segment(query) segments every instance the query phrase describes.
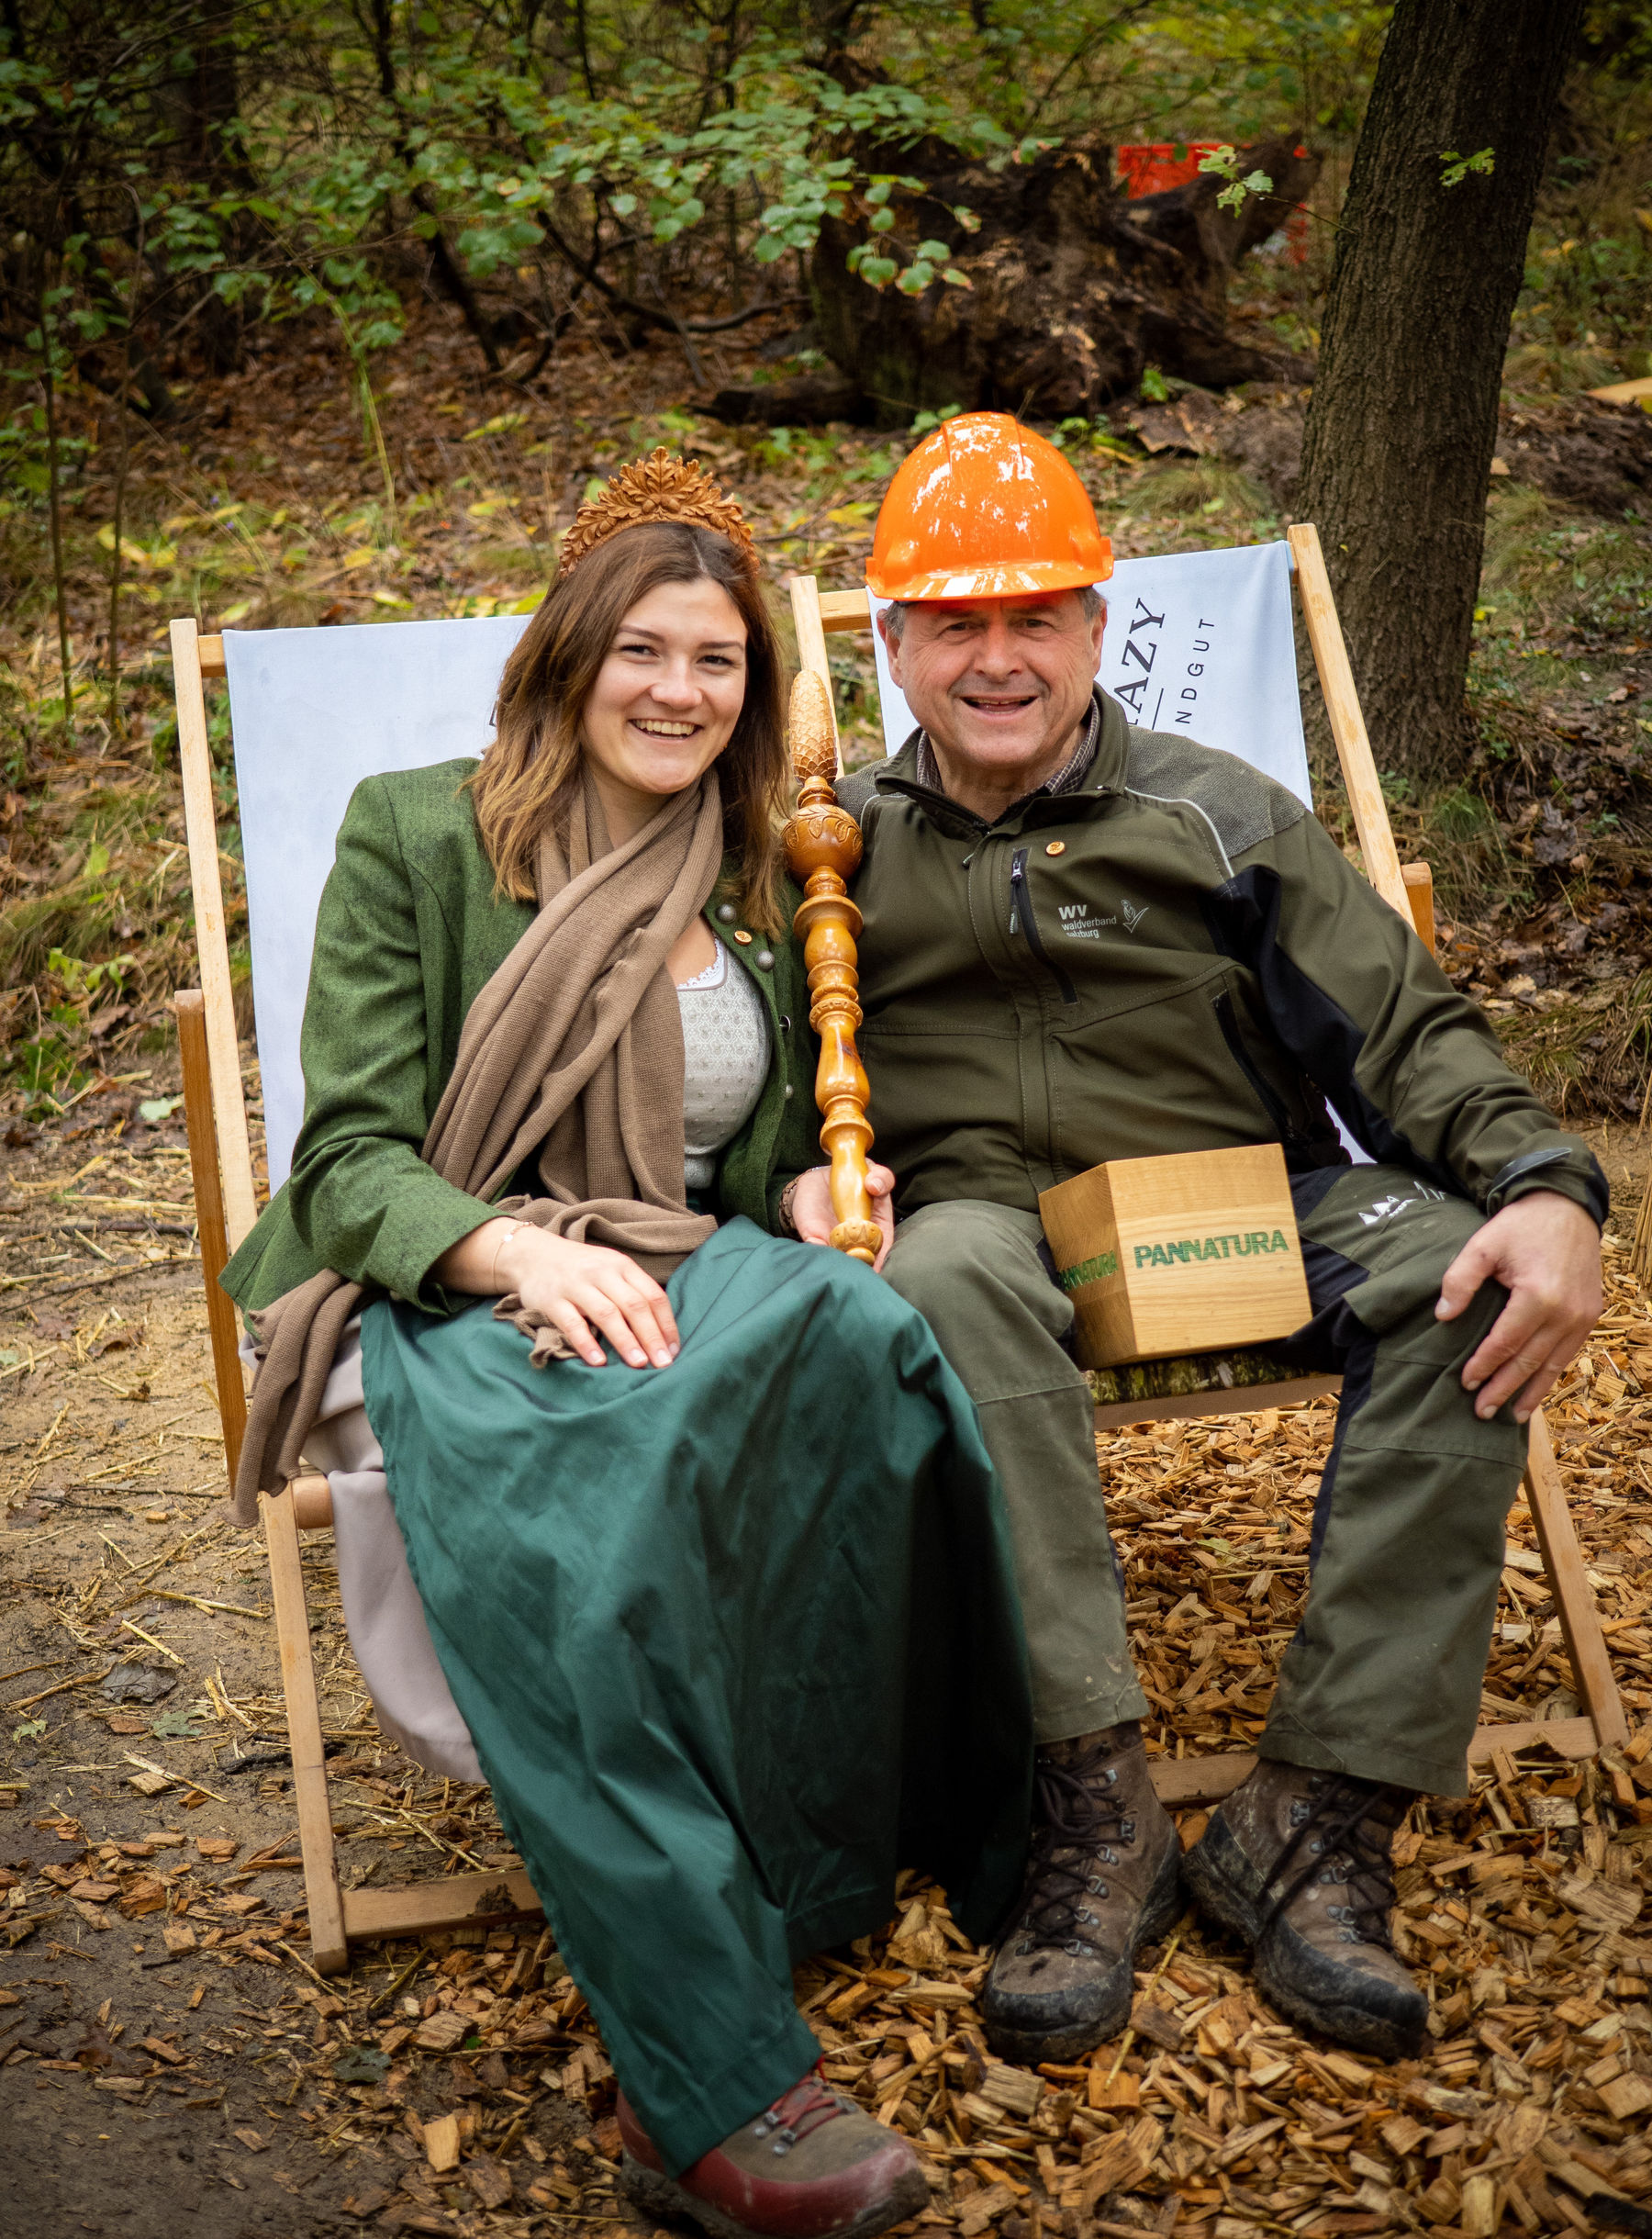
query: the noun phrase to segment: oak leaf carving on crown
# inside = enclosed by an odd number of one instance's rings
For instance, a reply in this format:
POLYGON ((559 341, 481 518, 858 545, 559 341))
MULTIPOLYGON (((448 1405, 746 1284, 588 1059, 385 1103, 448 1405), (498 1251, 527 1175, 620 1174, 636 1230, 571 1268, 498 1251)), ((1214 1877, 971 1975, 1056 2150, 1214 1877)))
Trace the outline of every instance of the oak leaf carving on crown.
POLYGON ((740 507, 702 468, 659 447, 648 457, 628 463, 597 497, 583 503, 563 542, 556 577, 562 581, 593 548, 628 527, 661 521, 675 522, 723 535, 737 546, 749 567, 755 571, 758 558, 755 543, 740 507))

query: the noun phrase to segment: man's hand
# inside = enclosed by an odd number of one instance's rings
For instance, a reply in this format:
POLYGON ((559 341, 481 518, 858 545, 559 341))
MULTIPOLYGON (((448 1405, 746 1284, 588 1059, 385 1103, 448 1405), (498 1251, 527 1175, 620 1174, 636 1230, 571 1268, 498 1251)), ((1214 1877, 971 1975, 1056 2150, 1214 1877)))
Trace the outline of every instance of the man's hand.
MULTIPOLYGON (((798 1180, 792 1200, 791 1216, 800 1240, 828 1246, 835 1219, 830 1194, 830 1168, 821 1167, 807 1170, 798 1180)), ((872 1203, 872 1214, 881 1232, 881 1240, 874 1264, 875 1271, 882 1268, 893 1237, 892 1193, 896 1180, 891 1170, 876 1163, 867 1163, 867 1186, 872 1203)))
POLYGON ((1543 1191, 1520 1198, 1490 1219, 1446 1270, 1435 1315, 1446 1321, 1463 1312, 1486 1280, 1496 1280, 1511 1293, 1505 1308, 1462 1371, 1464 1388, 1477 1393, 1476 1414, 1488 1420, 1513 1395, 1515 1420, 1525 1423, 1580 1347, 1602 1311, 1601 1249, 1594 1221, 1579 1205, 1554 1192, 1543 1191))

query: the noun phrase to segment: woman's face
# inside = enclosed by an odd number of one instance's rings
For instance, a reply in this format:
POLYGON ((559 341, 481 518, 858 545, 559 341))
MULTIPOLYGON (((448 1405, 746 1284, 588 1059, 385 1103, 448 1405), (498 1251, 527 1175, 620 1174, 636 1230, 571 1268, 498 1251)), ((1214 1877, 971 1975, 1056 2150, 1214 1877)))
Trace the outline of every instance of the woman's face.
POLYGON ((720 585, 702 577, 689 583, 659 585, 627 612, 583 711, 582 739, 604 799, 645 815, 657 800, 694 784, 728 744, 742 708, 746 680, 746 630, 736 605, 720 585))

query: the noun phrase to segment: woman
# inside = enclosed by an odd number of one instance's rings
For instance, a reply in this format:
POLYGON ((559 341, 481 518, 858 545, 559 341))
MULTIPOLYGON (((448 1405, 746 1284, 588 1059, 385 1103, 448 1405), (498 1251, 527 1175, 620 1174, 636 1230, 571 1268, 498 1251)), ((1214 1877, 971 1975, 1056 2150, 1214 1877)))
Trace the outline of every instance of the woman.
MULTIPOLYGON (((303 1046, 308 1101, 290 1179, 225 1274, 263 1343, 238 1496, 293 1470, 358 1311, 360 1383, 431 1640, 497 1802, 615 2061, 631 2188, 654 2211, 686 2211, 715 2233, 876 2233, 928 2198, 909 2144, 815 2080, 817 2044, 791 1998, 791 1960, 887 1920, 897 1863, 932 1866, 979 1935, 1015 1895, 1030 1760, 1024 1664, 996 1490, 968 1403, 922 1322, 865 1268, 790 1237, 824 1235, 831 1220, 810 1111, 815 1055, 775 831, 785 779, 779 654, 739 509, 701 476, 658 453, 580 511, 552 589, 508 663, 486 758, 368 780, 352 798, 319 915, 303 1046)), ((890 1177, 874 1176, 886 1236, 890 1177)))

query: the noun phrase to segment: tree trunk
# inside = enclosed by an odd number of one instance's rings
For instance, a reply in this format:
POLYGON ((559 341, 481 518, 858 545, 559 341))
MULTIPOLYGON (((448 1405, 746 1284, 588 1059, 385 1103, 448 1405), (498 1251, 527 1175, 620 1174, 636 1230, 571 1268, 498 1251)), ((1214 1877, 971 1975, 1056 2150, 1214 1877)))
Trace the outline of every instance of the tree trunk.
POLYGON ((1473 747, 1465 689, 1503 362, 1553 112, 1583 14, 1583 0, 1399 0, 1389 30, 1355 156, 1337 244, 1296 501, 1298 517, 1319 525, 1379 765, 1426 787, 1459 777, 1473 747), (1468 158, 1490 148, 1494 170, 1444 185, 1445 151, 1468 158))
MULTIPOLYGON (((183 110, 181 168, 190 180, 218 194, 251 196, 258 185, 247 158, 240 108, 234 6, 230 4, 210 19, 194 26, 193 66, 177 89, 183 110)), ((242 305, 225 301, 207 280, 201 293, 199 330, 211 370, 220 375, 240 369, 244 355, 245 315, 242 305)), ((244 212, 228 220, 223 245, 230 268, 251 257, 254 232, 244 212)))

